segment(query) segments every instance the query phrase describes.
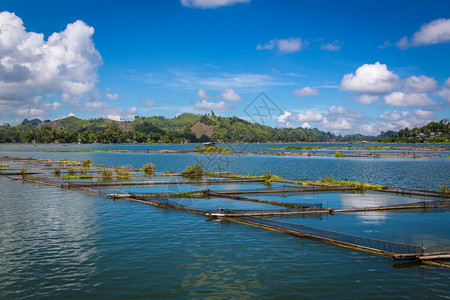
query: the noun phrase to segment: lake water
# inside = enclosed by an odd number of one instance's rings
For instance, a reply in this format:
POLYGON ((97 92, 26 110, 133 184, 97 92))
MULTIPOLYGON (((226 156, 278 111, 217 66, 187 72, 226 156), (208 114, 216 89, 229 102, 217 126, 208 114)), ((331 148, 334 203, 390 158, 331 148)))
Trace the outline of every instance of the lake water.
MULTIPOLYGON (((178 298, 213 297, 218 299, 243 298, 450 298, 450 271, 446 269, 407 262, 398 262, 379 256, 298 238, 281 233, 224 221, 207 221, 204 217, 122 200, 112 200, 99 195, 16 181, 0 176, 0 299, 39 298, 95 299, 100 298, 178 298)), ((148 148, 161 146, 133 145, 53 145, 1 145, 0 156, 21 156, 57 160, 65 158, 77 161, 90 158, 95 164, 120 166, 129 164, 138 167, 152 160, 159 171, 182 171, 186 165, 202 162, 208 170, 229 170, 233 173, 259 175, 269 170, 282 177, 293 179, 317 179, 331 174, 336 178, 409 188, 437 190, 440 182, 449 184, 450 158, 400 159, 385 159, 318 157, 238 156, 227 157, 189 154, 145 154, 148 148), (130 153, 58 152, 41 152, 36 149, 98 149, 99 147, 135 150, 138 146, 143 151, 130 153)), ((450 244, 450 214, 447 209, 440 210, 337 214, 333 216, 319 215, 275 219, 358 235, 414 244, 423 243, 437 245, 450 244)), ((345 207, 390 203, 394 200, 388 196, 351 194, 340 195, 323 193, 285 202, 335 203, 345 207)), ((244 205, 236 202, 213 199, 213 202, 197 201, 191 205, 207 208, 226 205, 244 205)), ((253 146, 267 148, 273 145, 261 144, 253 146)), ((397 201, 410 202, 409 197, 397 201)), ((183 185, 170 188, 172 192, 183 185)), ((253 204, 252 208, 266 206, 253 204)))

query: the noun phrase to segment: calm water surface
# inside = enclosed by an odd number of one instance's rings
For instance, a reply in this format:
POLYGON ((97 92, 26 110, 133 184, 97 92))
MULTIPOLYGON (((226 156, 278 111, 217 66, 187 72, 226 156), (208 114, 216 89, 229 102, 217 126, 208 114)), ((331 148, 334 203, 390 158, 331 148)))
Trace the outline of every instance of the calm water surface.
MULTIPOLYGON (((179 299, 199 297, 232 298, 389 298, 450 298, 450 272, 446 269, 403 262, 398 263, 387 258, 324 244, 258 228, 222 221, 207 222, 203 217, 126 201, 116 201, 97 195, 34 184, 22 183, 0 176, 0 299, 30 298, 52 298, 87 299, 132 297, 141 298, 172 298, 179 299)), ((234 173, 262 174, 268 169, 283 177, 315 179, 330 174, 338 178, 414 188, 438 189, 438 182, 449 182, 449 158, 405 160, 374 159, 298 158, 259 156, 233 157, 232 162, 206 163, 209 156, 195 155, 152 155, 144 153, 56 153, 29 151, 17 152, 17 146, 1 146, 0 156, 9 155, 42 158, 80 160, 89 158, 96 164, 140 166, 152 160, 159 170, 181 171, 187 165, 201 160, 212 170, 226 167, 234 173)), ((332 216, 313 216, 305 218, 286 218, 281 220, 388 240, 415 243, 423 241, 436 244, 449 244, 449 211, 426 211, 368 214, 344 214, 332 216)), ((332 196, 343 205, 355 205, 360 201, 371 204, 379 200, 368 195, 364 201, 349 193, 348 197, 332 196)), ((193 203, 199 207, 219 205, 203 201, 193 203)), ((326 201, 327 193, 311 201, 326 201)))

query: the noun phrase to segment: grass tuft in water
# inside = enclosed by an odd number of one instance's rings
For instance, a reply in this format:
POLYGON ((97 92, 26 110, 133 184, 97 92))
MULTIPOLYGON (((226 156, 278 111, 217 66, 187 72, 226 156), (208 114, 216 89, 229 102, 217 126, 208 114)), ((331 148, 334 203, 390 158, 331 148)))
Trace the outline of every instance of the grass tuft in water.
POLYGON ((89 168, 93 165, 92 164, 90 159, 86 159, 82 161, 81 165, 85 168, 89 168))
POLYGON ((151 161, 150 163, 144 164, 142 168, 141 167, 141 171, 147 174, 154 174, 155 172, 155 163, 154 165, 151 161))
POLYGON ((182 172, 183 176, 188 177, 202 177, 206 171, 201 164, 195 164, 193 165, 188 165, 184 171, 182 172))
POLYGON ((129 180, 130 178, 131 173, 133 170, 134 169, 130 166, 123 166, 115 169, 116 177, 117 179, 122 180, 129 180))

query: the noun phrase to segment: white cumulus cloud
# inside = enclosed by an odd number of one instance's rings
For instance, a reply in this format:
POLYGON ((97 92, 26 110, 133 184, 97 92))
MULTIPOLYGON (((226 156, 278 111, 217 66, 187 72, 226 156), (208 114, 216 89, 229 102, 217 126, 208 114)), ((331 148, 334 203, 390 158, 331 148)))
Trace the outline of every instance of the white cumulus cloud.
POLYGON ((397 131, 406 127, 411 129, 415 127, 420 127, 425 125, 432 121, 435 116, 433 112, 425 110, 419 109, 412 114, 408 111, 386 111, 379 116, 379 120, 376 124, 376 132, 392 130, 397 131))
POLYGON ((448 103, 446 104, 450 104, 450 78, 448 78, 445 82, 443 86, 442 90, 441 90, 436 93, 448 103))
POLYGON ((342 48, 343 42, 342 42, 338 40, 333 41, 335 42, 323 44, 320 47, 321 50, 330 51, 338 51, 342 48))
POLYGON ((233 5, 237 3, 247 3, 251 1, 252 0, 181 0, 181 4, 186 7, 198 8, 207 9, 211 9, 220 7, 233 5))
POLYGON ((106 93, 107 98, 111 100, 116 100, 120 99, 119 95, 116 93, 112 94, 108 93, 107 95, 106 93))
POLYGON ((349 120, 345 118, 338 118, 333 120, 326 117, 325 117, 322 122, 322 124, 325 128, 330 129, 331 129, 335 132, 336 132, 343 130, 348 130, 352 129, 352 126, 349 120))
POLYGON ((147 98, 143 100, 142 103, 144 105, 148 107, 155 107, 156 105, 152 99, 148 98, 147 98))
POLYGON ((323 115, 320 113, 316 113, 309 110, 305 112, 297 114, 298 115, 293 115, 287 118, 291 121, 302 122, 315 122, 320 121, 323 119, 323 115))
POLYGON ((437 81, 434 79, 430 77, 424 76, 426 75, 422 75, 420 76, 412 76, 406 79, 404 83, 405 83, 405 90, 409 92, 418 92, 420 93, 432 91, 436 89, 437 87, 437 81))
POLYGON ((288 111, 284 111, 282 115, 278 116, 278 122, 281 123, 286 123, 288 120, 289 116, 293 115, 289 112, 288 111))
POLYGON ((215 102, 210 102, 206 100, 200 100, 202 101, 198 101, 194 106, 195 109, 200 110, 225 110, 229 109, 233 107, 231 103, 226 103, 225 101, 215 102))
POLYGON ((397 91, 385 96, 384 99, 386 104, 390 106, 399 107, 403 107, 424 106, 435 105, 436 103, 428 97, 428 95, 424 93, 406 93, 397 91))
POLYGON ((359 96, 350 98, 352 99, 350 100, 355 100, 361 103, 362 104, 367 104, 365 105, 371 104, 380 100, 378 96, 374 95, 361 95, 359 96))
POLYGON ((450 19, 441 18, 432 21, 423 25, 419 30, 420 31, 415 32, 411 38, 404 37, 396 43, 397 47, 401 49, 405 49, 410 47, 414 47, 426 45, 432 45, 442 43, 446 43, 450 42, 450 19))
POLYGON ((33 109, 42 109, 42 105, 46 105, 46 101, 34 101, 42 95, 56 95, 61 94, 61 99, 67 104, 74 106, 79 105, 81 97, 92 91, 97 80, 97 68, 101 62, 101 57, 92 40, 94 29, 79 20, 66 26, 64 31, 51 34, 46 42, 43 33, 27 32, 21 18, 10 12, 0 12, 0 114, 13 111, 19 107, 30 112, 30 117, 33 109))
POLYGON ((311 125, 307 122, 304 123, 300 126, 305 129, 311 129, 311 125))
POLYGON ((236 93, 233 89, 225 89, 225 91, 219 96, 223 99, 227 101, 238 102, 242 101, 242 99, 240 95, 236 93))
POLYGON ((375 95, 378 94, 384 94, 388 93, 401 84, 401 78, 392 71, 388 70, 386 65, 377 62, 374 64, 365 64, 358 68, 355 73, 345 74, 340 85, 340 89, 344 91, 375 95))
POLYGON ((318 90, 307 86, 308 87, 306 87, 299 89, 295 89, 293 93, 295 95, 299 97, 304 97, 308 96, 317 95, 319 94, 319 91, 318 90))
POLYGON ((197 93, 198 98, 201 100, 205 100, 209 98, 208 94, 207 93, 204 89, 199 89, 197 93))
POLYGON ((418 117, 422 119, 433 119, 435 116, 434 112, 428 110, 418 109, 414 111, 414 114, 418 117))
POLYGON ((272 49, 277 48, 280 53, 292 53, 300 51, 302 48, 306 47, 308 43, 307 41, 303 41, 301 38, 297 37, 291 37, 287 39, 275 39, 271 40, 267 43, 263 44, 259 44, 256 46, 256 50, 270 50, 272 49))

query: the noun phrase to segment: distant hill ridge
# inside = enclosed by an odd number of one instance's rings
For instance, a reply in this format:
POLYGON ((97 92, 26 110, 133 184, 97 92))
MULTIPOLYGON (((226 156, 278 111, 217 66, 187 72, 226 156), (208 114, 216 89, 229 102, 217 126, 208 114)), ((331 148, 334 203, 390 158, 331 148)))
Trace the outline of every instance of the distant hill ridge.
MULTIPOLYGON (((10 142, 33 143, 51 143, 57 141, 61 143, 131 143, 156 142, 169 143, 202 142, 210 141, 230 143, 279 142, 354 142, 369 141, 373 142, 381 140, 392 142, 400 141, 405 142, 414 142, 415 139, 403 139, 402 132, 383 132, 378 136, 368 136, 357 134, 342 136, 314 129, 296 128, 278 128, 252 123, 237 117, 222 117, 211 114, 200 115, 185 113, 173 118, 167 118, 160 116, 141 117, 137 116, 133 121, 120 122, 101 118, 85 120, 73 116, 52 121, 26 120, 19 125, 15 126, 6 125, 0 126, 0 143, 10 142)), ((427 138, 437 142, 448 142, 448 121, 441 120, 440 131, 431 136, 421 137, 421 141, 426 141, 427 138)), ((436 126, 427 124, 430 128, 436 126)), ((417 132, 416 128, 410 131, 417 132)))

